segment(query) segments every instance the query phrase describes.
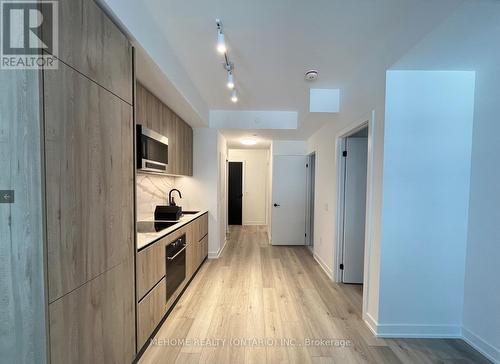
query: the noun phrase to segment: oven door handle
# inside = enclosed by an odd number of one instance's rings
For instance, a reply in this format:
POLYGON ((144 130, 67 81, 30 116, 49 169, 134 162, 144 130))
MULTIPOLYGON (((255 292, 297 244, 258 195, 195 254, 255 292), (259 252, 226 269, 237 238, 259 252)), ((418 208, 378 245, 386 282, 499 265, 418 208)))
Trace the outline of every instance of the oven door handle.
POLYGON ((175 254, 175 255, 171 257, 167 257, 168 260, 173 260, 181 253, 186 249, 186 246, 185 246, 180 250, 175 254))

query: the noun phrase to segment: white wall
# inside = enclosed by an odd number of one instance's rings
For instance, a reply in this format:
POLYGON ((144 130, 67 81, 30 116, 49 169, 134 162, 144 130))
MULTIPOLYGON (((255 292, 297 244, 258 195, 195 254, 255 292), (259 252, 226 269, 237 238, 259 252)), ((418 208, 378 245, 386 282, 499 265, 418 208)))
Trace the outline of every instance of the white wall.
MULTIPOLYGON (((498 155, 500 155, 500 104, 497 99, 500 94, 500 54, 496 56, 496 67, 492 64, 477 71, 477 87, 474 125, 469 218, 463 320, 463 335, 477 347, 489 355, 490 359, 500 363, 500 247, 500 172, 498 155)), ((500 39, 500 19, 497 18, 495 38, 500 39)))
POLYGON ((342 107, 342 112, 338 114, 332 114, 332 121, 323 127, 310 137, 307 142, 307 153, 316 152, 316 174, 314 237, 314 256, 321 265, 331 279, 341 279, 334 276, 334 258, 337 253, 336 246, 337 230, 336 226, 337 210, 337 177, 336 168, 337 152, 336 143, 339 138, 355 127, 370 120, 372 121, 371 140, 369 147, 373 157, 372 196, 372 213, 370 217, 373 224, 370 238, 373 243, 369 256, 370 261, 367 273, 370 283, 364 292, 367 302, 366 311, 372 321, 376 321, 378 317, 379 251, 379 236, 382 184, 383 145, 385 98, 385 69, 381 66, 378 70, 368 69, 363 79, 357 80, 343 90, 342 107))
POLYGON ((465 274, 462 335, 467 341, 486 355, 492 360, 500 363, 500 291, 498 281, 500 274, 500 227, 498 223, 500 219, 500 176, 497 157, 500 153, 500 104, 497 99, 500 92, 500 49, 497 41, 500 37, 500 3, 493 1, 477 1, 465 3, 439 27, 431 33, 394 66, 401 69, 467 69, 476 71, 476 87, 472 149, 468 233, 465 274))
POLYGON ((384 149, 383 189, 380 278, 378 333, 387 336, 455 336, 460 335, 468 212, 468 203, 474 98, 474 72, 406 71, 388 71, 387 76, 384 149))
POLYGON ((268 189, 269 161, 269 151, 261 149, 228 149, 228 161, 239 161, 243 162, 243 212, 243 225, 267 225, 267 211, 269 202, 268 189))
POLYGON ((220 172, 219 153, 224 154, 225 140, 222 136, 216 129, 204 128, 193 128, 193 177, 180 177, 175 179, 175 187, 182 191, 183 195, 182 203, 183 209, 190 210, 207 209, 209 212, 209 258, 218 257, 224 246, 225 238, 225 230, 223 226, 224 205, 221 201, 221 188, 219 188, 220 172))
POLYGON ((300 140, 272 140, 272 155, 307 155, 307 142, 300 140))

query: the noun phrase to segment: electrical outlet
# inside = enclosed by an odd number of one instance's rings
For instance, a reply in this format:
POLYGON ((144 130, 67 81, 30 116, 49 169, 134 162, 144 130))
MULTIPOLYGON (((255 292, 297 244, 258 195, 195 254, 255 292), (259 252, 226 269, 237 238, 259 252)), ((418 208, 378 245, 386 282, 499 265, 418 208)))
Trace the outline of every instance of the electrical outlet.
POLYGON ((8 203, 10 204, 14 203, 14 190, 0 190, 0 203, 8 203))

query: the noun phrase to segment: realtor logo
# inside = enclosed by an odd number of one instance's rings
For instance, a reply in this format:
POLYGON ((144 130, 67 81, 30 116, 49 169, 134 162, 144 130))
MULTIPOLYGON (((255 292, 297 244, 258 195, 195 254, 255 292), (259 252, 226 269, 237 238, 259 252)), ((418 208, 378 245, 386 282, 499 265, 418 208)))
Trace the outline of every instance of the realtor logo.
POLYGON ((0 69, 57 69, 58 42, 58 1, 52 0, 26 1, 16 0, 1 0, 1 29, 1 54, 0 69))

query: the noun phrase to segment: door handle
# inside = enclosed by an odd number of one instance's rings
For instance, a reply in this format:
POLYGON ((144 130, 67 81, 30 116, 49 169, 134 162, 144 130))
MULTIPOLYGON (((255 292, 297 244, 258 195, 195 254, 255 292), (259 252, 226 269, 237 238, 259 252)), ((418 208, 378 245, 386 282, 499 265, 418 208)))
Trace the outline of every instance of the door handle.
POLYGON ((280 207, 280 204, 274 203, 274 207, 280 207))

